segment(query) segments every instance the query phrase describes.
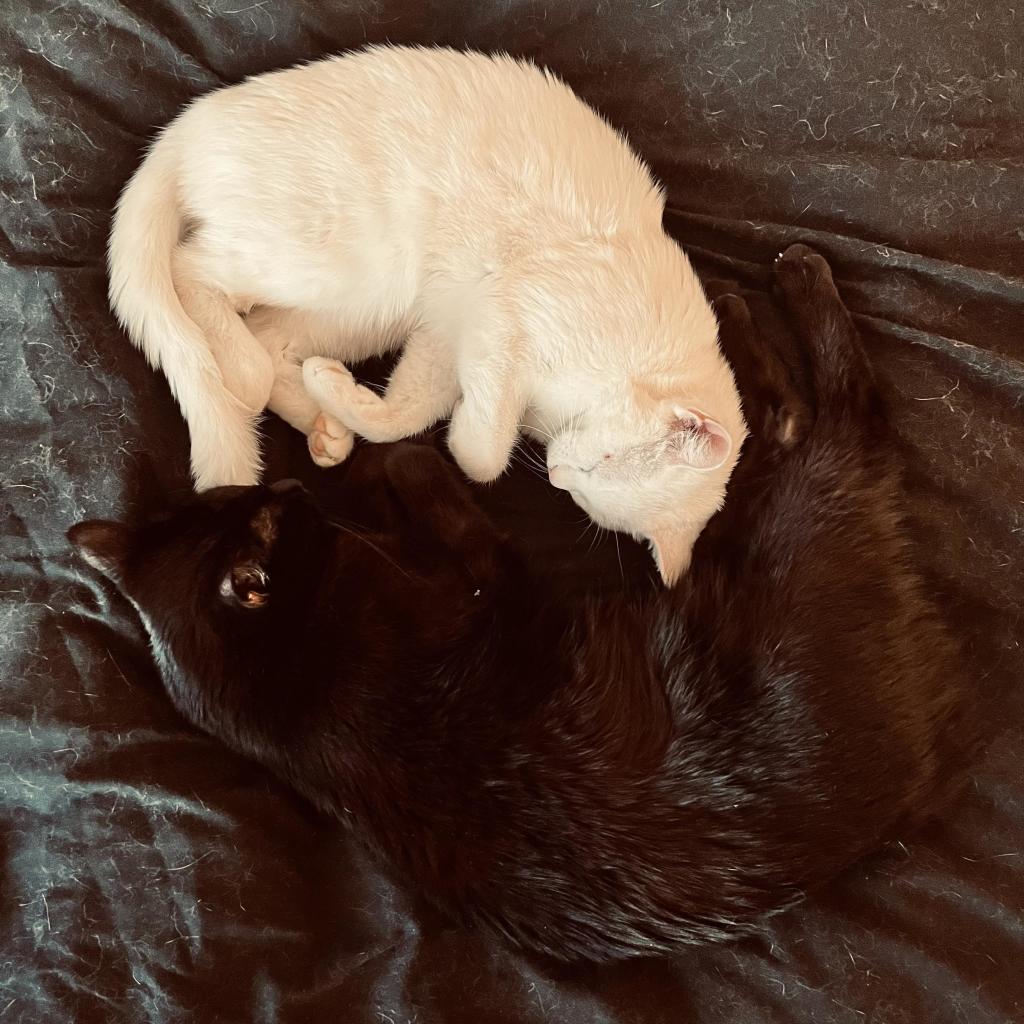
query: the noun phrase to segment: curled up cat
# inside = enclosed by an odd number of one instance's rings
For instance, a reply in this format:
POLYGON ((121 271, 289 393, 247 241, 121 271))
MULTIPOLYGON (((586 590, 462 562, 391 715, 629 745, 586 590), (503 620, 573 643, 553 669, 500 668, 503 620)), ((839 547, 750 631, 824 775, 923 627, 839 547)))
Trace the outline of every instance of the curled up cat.
POLYGON ((70 530, 71 540, 137 607, 170 698, 189 721, 269 767, 325 812, 348 822, 397 873, 462 921, 498 933, 515 945, 563 959, 631 957, 744 933, 944 804, 969 747, 959 714, 965 683, 957 652, 914 565, 900 507, 900 468, 870 367, 823 259, 799 245, 779 259, 776 276, 809 370, 804 380, 756 329, 743 300, 732 294, 718 299, 724 346, 735 363, 755 428, 733 482, 737 493, 699 539, 690 571, 677 587, 572 602, 559 599, 475 504, 470 489, 435 449, 413 444, 361 449, 346 474, 346 516, 363 527, 337 528, 294 484, 217 488, 149 526, 87 521, 70 530))
POLYGON ((378 47, 254 78, 198 99, 163 131, 120 199, 109 243, 110 298, 120 321, 154 366, 162 368, 189 424, 193 475, 198 488, 256 484, 261 469, 256 419, 265 406, 307 435, 316 462, 332 466, 349 456, 355 433, 373 442, 397 442, 451 415, 449 448, 469 479, 486 483, 503 473, 522 429, 546 445, 551 483, 570 492, 595 523, 649 542, 666 584, 685 573, 694 541, 723 498, 746 431, 733 376, 719 349, 714 315, 687 258, 662 227, 664 198, 649 171, 621 136, 552 74, 523 61, 436 48, 378 47), (344 364, 399 349, 403 351, 384 396, 357 384, 344 364))

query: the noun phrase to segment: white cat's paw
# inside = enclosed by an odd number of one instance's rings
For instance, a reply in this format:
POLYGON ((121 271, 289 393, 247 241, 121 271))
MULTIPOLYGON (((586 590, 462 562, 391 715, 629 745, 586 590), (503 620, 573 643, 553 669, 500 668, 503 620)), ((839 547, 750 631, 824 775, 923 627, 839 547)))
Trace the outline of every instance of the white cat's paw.
POLYGON ((302 364, 303 383, 308 393, 322 404, 329 407, 348 404, 352 393, 358 386, 349 370, 339 361, 322 357, 309 357, 302 364))
POLYGON ((494 482, 505 472, 509 459, 509 452, 498 450, 492 445, 482 443, 478 437, 471 433, 460 419, 453 419, 448 436, 448 447, 458 465, 470 480, 481 484, 494 482))
POLYGON ((320 467, 327 468, 337 465, 348 457, 354 447, 354 434, 340 423, 321 413, 316 420, 307 440, 309 452, 314 462, 320 467))
POLYGON ((374 412, 381 404, 381 396, 366 385, 358 384, 353 381, 353 385, 347 395, 346 400, 349 406, 364 412, 368 410, 374 412))

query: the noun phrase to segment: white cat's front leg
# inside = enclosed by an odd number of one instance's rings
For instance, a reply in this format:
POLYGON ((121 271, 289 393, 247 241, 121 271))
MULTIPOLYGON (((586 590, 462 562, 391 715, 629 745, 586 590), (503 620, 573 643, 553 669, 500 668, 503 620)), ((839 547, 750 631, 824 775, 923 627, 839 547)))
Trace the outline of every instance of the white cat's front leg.
POLYGON ((453 414, 448 436, 448 446, 457 463, 471 480, 482 483, 494 481, 505 471, 519 435, 520 423, 526 406, 508 352, 473 365, 463 376, 462 385, 463 395, 453 414))
POLYGON ((347 368, 334 360, 319 358, 307 359, 302 367, 306 391, 328 412, 358 434, 375 443, 393 442, 424 431, 450 412, 458 393, 451 347, 429 330, 419 329, 410 336, 383 396, 356 382, 347 368))

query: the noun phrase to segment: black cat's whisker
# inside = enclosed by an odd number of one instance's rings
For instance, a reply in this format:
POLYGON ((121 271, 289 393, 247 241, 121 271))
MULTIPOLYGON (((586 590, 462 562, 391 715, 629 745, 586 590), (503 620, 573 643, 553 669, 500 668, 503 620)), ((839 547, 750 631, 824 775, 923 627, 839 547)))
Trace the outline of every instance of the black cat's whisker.
POLYGON ((368 547, 376 552, 396 569, 407 579, 412 579, 412 576, 404 569, 380 547, 372 542, 363 534, 349 526, 334 518, 329 518, 329 523, 348 535, 358 540, 368 547))

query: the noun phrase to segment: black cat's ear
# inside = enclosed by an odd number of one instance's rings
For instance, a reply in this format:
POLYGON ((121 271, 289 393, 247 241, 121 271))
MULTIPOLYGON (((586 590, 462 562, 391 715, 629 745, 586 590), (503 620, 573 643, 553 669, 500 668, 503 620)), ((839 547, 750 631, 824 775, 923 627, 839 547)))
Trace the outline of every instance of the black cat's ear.
POLYGON ((125 524, 111 521, 94 520, 79 523, 70 528, 67 534, 68 540, 89 565, 115 582, 119 582, 134 538, 134 531, 125 524))

